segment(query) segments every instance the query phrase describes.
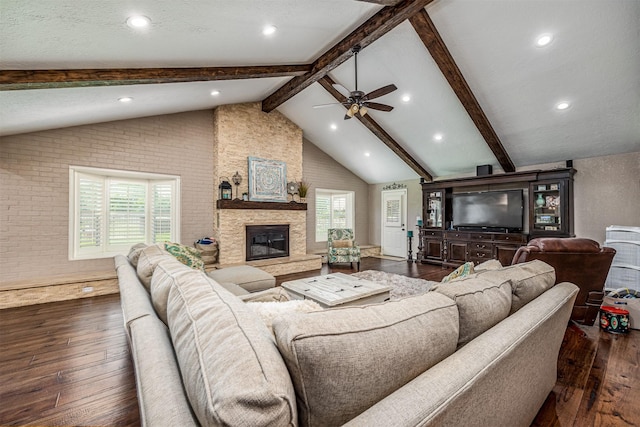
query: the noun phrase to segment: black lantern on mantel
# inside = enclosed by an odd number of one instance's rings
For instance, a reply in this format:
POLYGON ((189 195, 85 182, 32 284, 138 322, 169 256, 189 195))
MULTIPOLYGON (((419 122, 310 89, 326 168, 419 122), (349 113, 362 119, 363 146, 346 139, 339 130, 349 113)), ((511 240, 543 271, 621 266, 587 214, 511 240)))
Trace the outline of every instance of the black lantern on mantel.
POLYGON ((219 185, 219 199, 222 200, 231 200, 232 198, 232 185, 229 183, 228 178, 224 177, 222 179, 221 177, 221 182, 219 185))

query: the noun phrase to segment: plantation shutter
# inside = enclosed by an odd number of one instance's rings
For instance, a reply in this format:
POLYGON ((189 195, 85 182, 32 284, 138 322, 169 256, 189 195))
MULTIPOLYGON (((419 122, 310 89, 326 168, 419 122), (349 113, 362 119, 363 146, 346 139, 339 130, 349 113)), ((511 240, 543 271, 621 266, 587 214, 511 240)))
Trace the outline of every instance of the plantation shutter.
POLYGON ((146 194, 147 184, 109 179, 109 213, 108 242, 109 250, 113 250, 121 246, 128 247, 136 243, 147 241, 145 232, 146 228, 145 220, 146 206, 146 194))
POLYGON ((78 180, 77 193, 77 198, 79 202, 77 205, 77 250, 81 252, 94 252, 102 248, 103 238, 102 221, 104 210, 104 180, 100 177, 94 177, 86 175, 81 175, 78 180))
POLYGON ((331 228, 331 195, 316 193, 316 241, 326 241, 328 236, 328 229, 331 228))
POLYGON ((338 195, 332 197, 332 228, 347 228, 347 214, 346 210, 347 200, 346 195, 338 195))
POLYGON ((152 197, 151 204, 151 241, 154 243, 171 240, 172 212, 172 201, 173 187, 172 183, 166 182, 161 183, 152 183, 151 188, 152 197))

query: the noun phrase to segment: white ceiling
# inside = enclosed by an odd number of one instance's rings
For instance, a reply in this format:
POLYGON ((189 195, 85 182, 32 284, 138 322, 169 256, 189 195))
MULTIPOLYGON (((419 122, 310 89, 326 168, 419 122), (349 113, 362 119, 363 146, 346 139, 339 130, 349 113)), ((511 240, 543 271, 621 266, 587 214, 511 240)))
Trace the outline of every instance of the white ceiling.
MULTIPOLYGON (((513 162, 517 167, 640 150, 640 0, 600 1, 435 0, 426 9, 513 162), (546 48, 534 47, 535 37, 542 33, 554 33, 554 41, 546 48), (568 110, 556 111, 553 106, 562 99, 572 103, 568 110)), ((31 69, 183 67, 309 64, 382 8, 378 5, 352 0, 218 0, 214 1, 50 0, 0 0, 0 69, 31 69), (127 27, 126 18, 135 12, 152 18, 151 27, 141 32, 127 27), (277 34, 267 38, 260 33, 265 24, 277 25, 277 34)), ((499 164, 408 21, 403 23, 362 51, 358 57, 358 88, 366 92, 393 82, 400 89, 375 101, 395 106, 393 112, 370 111, 371 116, 434 177, 473 174, 477 165, 492 164, 497 171, 499 164), (404 103, 400 97, 411 94, 411 101, 404 103), (436 133, 444 135, 441 141, 433 140, 436 133)), ((0 136, 105 121, 213 108, 218 105, 262 100, 287 81, 288 77, 245 80, 0 92, 0 136), (126 95, 135 99, 124 105, 116 100, 126 95), (212 88, 222 92, 216 98, 209 95, 212 88)), ((356 120, 343 121, 344 109, 341 105, 315 110, 312 105, 336 102, 319 84, 314 84, 277 108, 303 129, 305 137, 370 184, 417 178, 417 174, 356 120)), ((349 89, 354 89, 354 66, 352 58, 329 73, 333 79, 349 89)))

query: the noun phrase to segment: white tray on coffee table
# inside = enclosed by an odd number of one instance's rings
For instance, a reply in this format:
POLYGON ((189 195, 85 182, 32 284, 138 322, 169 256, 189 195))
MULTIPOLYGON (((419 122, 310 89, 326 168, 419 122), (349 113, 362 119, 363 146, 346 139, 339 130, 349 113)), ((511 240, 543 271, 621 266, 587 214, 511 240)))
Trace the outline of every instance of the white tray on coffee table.
POLYGON ((361 305, 382 302, 389 299, 391 287, 342 273, 333 273, 327 275, 295 280, 282 283, 282 287, 287 290, 293 299, 310 299, 315 301, 325 308, 348 305, 361 305))

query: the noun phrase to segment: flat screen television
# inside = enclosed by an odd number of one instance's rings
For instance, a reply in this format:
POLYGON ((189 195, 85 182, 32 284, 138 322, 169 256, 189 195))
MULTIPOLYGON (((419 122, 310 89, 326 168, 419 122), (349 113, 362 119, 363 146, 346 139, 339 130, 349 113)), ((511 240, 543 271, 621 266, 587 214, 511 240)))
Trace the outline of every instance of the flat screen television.
POLYGON ((456 229, 511 231, 522 231, 523 225, 523 190, 505 190, 499 191, 476 192, 453 194, 452 203, 452 226, 456 229))

